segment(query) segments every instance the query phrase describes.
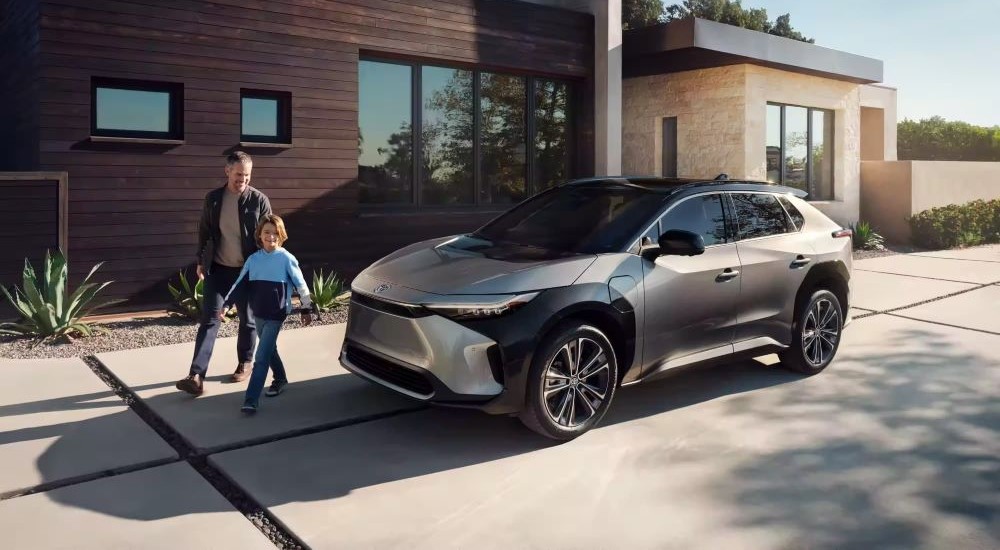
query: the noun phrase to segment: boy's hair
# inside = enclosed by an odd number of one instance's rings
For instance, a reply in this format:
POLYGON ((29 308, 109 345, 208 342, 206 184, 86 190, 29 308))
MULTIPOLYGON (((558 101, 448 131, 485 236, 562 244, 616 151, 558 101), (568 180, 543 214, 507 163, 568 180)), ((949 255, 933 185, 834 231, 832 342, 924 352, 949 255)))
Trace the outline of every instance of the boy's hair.
POLYGON ((239 163, 240 164, 252 165, 253 164, 251 156, 244 152, 240 151, 236 151, 231 153, 227 156, 226 163, 227 168, 239 163))
POLYGON ((259 222, 255 231, 255 238, 258 244, 262 246, 261 234, 265 224, 270 223, 274 225, 278 234, 278 245, 281 246, 287 241, 288 237, 283 219, 279 215, 270 214, 263 217, 259 222))

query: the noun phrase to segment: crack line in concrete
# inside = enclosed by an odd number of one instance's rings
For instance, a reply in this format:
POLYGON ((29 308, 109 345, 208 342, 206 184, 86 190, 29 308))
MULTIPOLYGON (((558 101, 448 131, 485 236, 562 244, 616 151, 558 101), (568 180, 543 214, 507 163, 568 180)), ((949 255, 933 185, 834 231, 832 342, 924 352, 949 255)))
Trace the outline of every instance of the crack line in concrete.
MULTIPOLYGON (((965 289, 937 297, 917 302, 910 304, 882 310, 870 310, 866 313, 859 315, 852 316, 853 319, 860 319, 876 315, 887 314, 892 315, 894 312, 912 308, 942 300, 984 288, 996 285, 1000 285, 1000 281, 995 282, 979 284, 971 288, 965 289)), ((851 306, 857 309, 867 309, 855 306, 851 306)), ((897 315, 897 317, 910 318, 906 317, 897 315)), ((958 327, 962 329, 968 327, 958 327)), ((972 330, 980 330, 978 329, 969 329, 972 330)))
POLYGON ((872 273, 876 273, 906 277, 918 278, 946 282, 977 285, 982 284, 988 285, 997 283, 980 283, 935 277, 907 274, 889 272, 855 267, 854 270, 872 273))
POLYGON ((1000 336, 1000 332, 991 331, 989 330, 946 323, 945 322, 922 319, 890 313, 888 315, 900 318, 933 324, 943 326, 965 330, 968 330, 987 334, 1000 336))
POLYGON ((994 263, 1000 263, 1000 259, 996 260, 988 260, 968 258, 954 258, 939 256, 925 255, 915 254, 914 256, 918 257, 938 259, 948 260, 967 261, 979 262, 994 263))

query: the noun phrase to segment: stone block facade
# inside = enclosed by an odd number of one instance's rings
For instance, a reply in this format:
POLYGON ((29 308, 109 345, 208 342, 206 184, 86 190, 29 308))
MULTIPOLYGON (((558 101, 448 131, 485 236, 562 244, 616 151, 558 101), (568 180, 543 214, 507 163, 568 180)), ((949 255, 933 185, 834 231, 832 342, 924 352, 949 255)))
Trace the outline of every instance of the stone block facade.
POLYGON ((766 179, 766 112, 768 102, 834 110, 834 200, 813 202, 819 209, 841 224, 853 223, 858 219, 860 188, 860 86, 854 83, 795 73, 753 65, 745 64, 626 79, 623 85, 623 173, 630 175, 662 175, 661 145, 663 117, 677 117, 677 172, 679 177, 710 178, 724 172, 735 178, 766 179))

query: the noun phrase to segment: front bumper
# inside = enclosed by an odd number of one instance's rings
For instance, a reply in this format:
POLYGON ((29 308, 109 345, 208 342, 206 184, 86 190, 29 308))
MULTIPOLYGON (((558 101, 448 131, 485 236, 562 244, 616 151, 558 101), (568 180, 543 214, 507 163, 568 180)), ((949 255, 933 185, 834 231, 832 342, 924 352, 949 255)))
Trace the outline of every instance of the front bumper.
POLYGON ((356 292, 350 305, 346 336, 340 359, 345 368, 362 377, 415 399, 431 402, 469 405, 486 402, 500 395, 504 390, 498 343, 481 334, 438 315, 414 313, 414 308, 356 292))

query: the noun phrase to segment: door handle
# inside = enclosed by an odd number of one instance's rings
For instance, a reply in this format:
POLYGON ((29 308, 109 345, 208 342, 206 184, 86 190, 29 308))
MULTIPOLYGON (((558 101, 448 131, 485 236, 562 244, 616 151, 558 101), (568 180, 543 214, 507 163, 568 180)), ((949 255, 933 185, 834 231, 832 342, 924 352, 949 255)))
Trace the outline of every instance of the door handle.
POLYGON ((810 263, 813 260, 810 258, 802 255, 798 255, 796 259, 791 262, 790 267, 793 268, 797 268, 802 267, 810 263))
POLYGON ((730 280, 738 276, 740 272, 738 270, 734 270, 730 268, 728 268, 721 273, 716 276, 716 282, 725 282, 730 280))

